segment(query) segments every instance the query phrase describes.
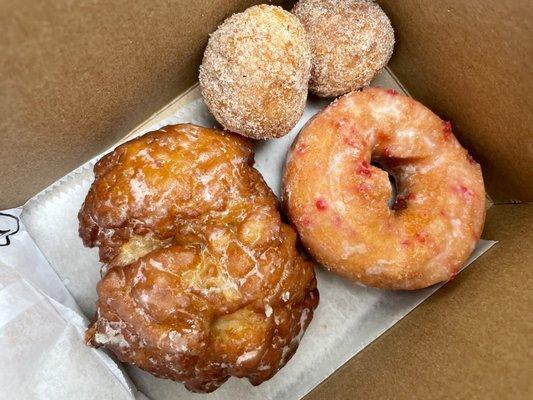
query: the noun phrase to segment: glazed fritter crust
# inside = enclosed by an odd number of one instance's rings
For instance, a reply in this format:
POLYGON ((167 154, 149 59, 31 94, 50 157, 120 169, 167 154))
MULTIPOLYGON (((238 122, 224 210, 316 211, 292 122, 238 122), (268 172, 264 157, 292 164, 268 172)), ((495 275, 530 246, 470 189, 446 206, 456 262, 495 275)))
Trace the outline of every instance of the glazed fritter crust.
POLYGON ((280 220, 277 200, 253 166, 253 152, 251 142, 236 135, 192 125, 176 125, 166 127, 123 144, 101 159, 94 168, 95 180, 79 213, 80 235, 87 247, 99 247, 101 261, 107 264, 105 272, 97 287, 98 295, 96 320, 87 331, 87 339, 93 346, 103 346, 114 352, 121 361, 137 365, 157 376, 182 381, 191 391, 206 392, 215 390, 231 376, 247 377, 254 386, 273 376, 293 355, 318 303, 318 295, 312 263, 304 259, 297 251, 295 230, 280 220))

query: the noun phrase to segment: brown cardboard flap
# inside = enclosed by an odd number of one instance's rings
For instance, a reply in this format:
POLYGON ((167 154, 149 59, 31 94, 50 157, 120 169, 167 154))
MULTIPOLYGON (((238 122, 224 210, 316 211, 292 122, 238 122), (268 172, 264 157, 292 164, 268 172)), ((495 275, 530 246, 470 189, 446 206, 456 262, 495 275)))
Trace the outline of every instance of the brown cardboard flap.
POLYGON ((397 38, 395 53, 390 65, 392 70, 412 95, 443 117, 453 121, 454 131, 462 142, 482 165, 489 194, 495 202, 506 202, 514 200, 533 201, 533 70, 531 66, 533 59, 533 8, 531 2, 526 0, 473 1, 451 0, 441 1, 419 0, 381 0, 381 4, 391 19, 397 38))
MULTIPOLYGON (((228 15, 260 1, 231 0, 166 0, 95 2, 63 0, 37 2, 30 0, 1 0, 0 5, 0 117, 2 132, 0 143, 0 208, 20 205, 24 200, 121 138, 125 134, 197 80, 197 69, 209 32, 228 15)), ((531 231, 533 205, 499 205, 489 209, 485 236, 502 242, 349 363, 311 394, 308 399, 401 398, 524 398, 533 396, 531 362, 528 355, 531 332, 526 329, 527 318, 533 306, 530 291, 532 285, 531 231)), ((461 140, 483 164, 491 195, 496 201, 533 200, 532 86, 530 61, 533 57, 530 2, 523 0, 473 1, 385 0, 381 2, 395 26, 398 42, 391 67, 414 96, 455 123, 461 140)))
POLYGON ((0 141, 0 174, 1 178, 0 209, 19 205, 57 179, 111 145, 144 120, 197 81, 197 71, 209 33, 227 16, 259 1, 240 0, 174 1, 163 0, 96 2, 61 0, 42 2, 27 0, 2 0, 0 4, 0 55, 0 118, 2 130, 0 141))
POLYGON ((533 256, 531 252, 533 237, 533 205, 515 205, 495 205, 488 210, 484 237, 500 241, 497 245, 413 311, 406 317, 351 360, 307 396, 304 400, 403 399, 531 399, 533 395, 533 363, 531 357, 531 344, 533 340, 530 319, 533 302, 531 291, 533 284, 533 256))
MULTIPOLYGON (((3 129, 0 148, 0 167, 3 185, 0 200, 0 208, 16 206, 58 178, 109 146, 197 80, 197 69, 208 34, 228 15, 260 1, 224 0, 191 2, 160 0, 145 2, 118 1, 107 3, 59 0, 54 2, 36 3, 30 0, 5 0, 0 3, 0 21, 4 34, 0 36, 0 112, 3 129)), ((531 21, 533 12, 527 1, 450 1, 439 2, 408 0, 397 2, 385 0, 380 2, 393 21, 398 41, 391 66, 402 82, 414 95, 446 118, 452 119, 461 140, 482 163, 490 194, 496 201, 533 200, 533 118, 530 112, 533 107, 530 61, 533 57, 531 21)), ((277 1, 288 7, 293 1, 277 1)))

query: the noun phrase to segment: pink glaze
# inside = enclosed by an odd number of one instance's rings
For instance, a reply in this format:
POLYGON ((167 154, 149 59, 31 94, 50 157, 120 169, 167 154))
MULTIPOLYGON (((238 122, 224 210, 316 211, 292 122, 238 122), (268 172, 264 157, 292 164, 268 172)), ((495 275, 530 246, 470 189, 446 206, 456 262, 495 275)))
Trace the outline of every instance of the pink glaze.
POLYGON ((333 272, 366 285, 392 289, 417 289, 448 280, 469 256, 481 233, 485 211, 485 195, 480 166, 470 159, 453 134, 451 123, 442 120, 423 105, 394 91, 371 88, 343 96, 312 119, 299 134, 297 142, 308 143, 310 157, 289 157, 285 166, 283 189, 288 219, 299 223, 301 216, 314 212, 313 225, 306 227, 301 241, 317 261, 333 272), (393 205, 389 207, 392 190, 389 175, 394 177, 398 192, 393 205))
POLYGON ((365 177, 370 177, 372 176, 372 172, 370 168, 371 167, 368 161, 364 160, 363 160, 358 167, 357 172, 359 174, 365 177))

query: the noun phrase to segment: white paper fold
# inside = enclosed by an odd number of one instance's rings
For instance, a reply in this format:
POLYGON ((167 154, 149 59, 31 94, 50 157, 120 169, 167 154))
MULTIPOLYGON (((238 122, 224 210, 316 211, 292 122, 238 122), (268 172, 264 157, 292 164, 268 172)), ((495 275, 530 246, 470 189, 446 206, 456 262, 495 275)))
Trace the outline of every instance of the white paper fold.
POLYGON ((133 399, 136 391, 128 382, 125 376, 106 353, 92 349, 84 344, 83 335, 87 321, 75 312, 42 293, 12 268, 0 262, 0 333, 0 396, 3 400, 36 399, 133 399))
MULTIPOLYGON (((368 288, 353 284, 318 268, 317 273, 320 301, 316 314, 293 359, 272 379, 253 389, 246 380, 232 379, 216 392, 206 395, 193 394, 185 390, 182 384, 156 378, 132 366, 127 367, 128 374, 139 390, 154 400, 187 399, 294 399, 302 397, 343 364, 422 302, 440 286, 409 292, 391 292, 368 288)), ((94 160, 74 171, 28 202, 22 209, 21 218, 23 229, 12 237, 12 245, 0 248, 0 260, 10 265, 42 291, 62 305, 77 310, 69 297, 71 293, 84 315, 90 318, 94 314, 96 297, 95 286, 99 278, 99 265, 96 250, 84 248, 77 232, 78 226, 77 213, 93 179, 92 168, 94 160), (31 242, 16 241, 24 236, 31 242)), ((72 323, 63 321, 63 326, 56 326, 58 320, 51 316, 57 309, 48 308, 49 313, 36 316, 30 307, 24 304, 19 292, 18 318, 24 318, 25 324, 42 324, 41 333, 46 331, 49 359, 33 355, 34 339, 33 331, 19 327, 9 337, 11 347, 21 352, 26 352, 27 362, 34 367, 34 387, 41 387, 48 378, 55 379, 55 372, 63 371, 68 385, 83 386, 89 377, 98 376, 102 381, 98 387, 106 394, 100 398, 112 398, 106 391, 119 388, 120 370, 100 369, 92 354, 97 351, 86 348, 72 323), (85 373, 76 375, 77 369, 85 373)), ((304 116, 290 134, 280 139, 259 142, 256 147, 256 167, 276 194, 280 193, 281 174, 286 153, 296 134, 306 121, 319 110, 328 104, 327 100, 309 99, 304 116)), ((196 90, 187 95, 188 102, 154 125, 138 131, 136 135, 170 124, 188 122, 214 127, 215 123, 196 90)), ((15 368, 6 373, 0 368, 0 399, 4 387, 2 381, 20 379, 23 370, 15 368)), ((403 91, 386 71, 376 80, 375 84, 403 91)), ((489 248, 494 242, 480 241, 467 265, 489 248)), ((10 350, 5 351, 2 347, 0 357, 10 357, 10 350)), ((20 390, 16 393, 32 396, 34 392, 20 390)), ((0 322, 0 339, 7 334, 0 322)), ((24 285, 13 292, 28 290, 24 285)))

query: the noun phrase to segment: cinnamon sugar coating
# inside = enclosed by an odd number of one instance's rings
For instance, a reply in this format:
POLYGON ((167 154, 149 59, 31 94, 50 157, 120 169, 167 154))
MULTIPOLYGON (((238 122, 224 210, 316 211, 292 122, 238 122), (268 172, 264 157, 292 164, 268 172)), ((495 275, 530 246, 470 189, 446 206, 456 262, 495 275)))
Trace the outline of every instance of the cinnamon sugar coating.
POLYGON ((226 129, 254 139, 263 139, 283 136, 293 128, 303 113, 307 96, 311 64, 311 57, 303 26, 293 15, 279 7, 266 5, 257 5, 230 17, 211 35, 200 67, 199 80, 202 96, 209 109, 219 123, 226 129))
POLYGON ((394 33, 388 18, 379 5, 371 1, 359 0, 300 0, 295 6, 292 11, 302 23, 306 30, 312 53, 312 62, 311 79, 309 85, 311 91, 320 96, 327 97, 335 97, 363 87, 368 85, 372 79, 381 69, 385 67, 392 54, 394 43, 394 33))

